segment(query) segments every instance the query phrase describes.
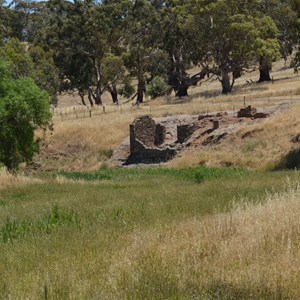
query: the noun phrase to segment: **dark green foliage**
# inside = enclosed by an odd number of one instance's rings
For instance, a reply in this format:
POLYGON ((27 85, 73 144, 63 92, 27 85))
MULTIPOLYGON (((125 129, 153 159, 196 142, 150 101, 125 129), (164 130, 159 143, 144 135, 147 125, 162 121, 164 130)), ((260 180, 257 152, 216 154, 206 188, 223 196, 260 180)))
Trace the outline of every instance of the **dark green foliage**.
POLYGON ((119 94, 127 98, 131 97, 134 94, 135 90, 132 84, 132 81, 130 77, 128 76, 126 76, 123 81, 123 83, 120 87, 118 91, 119 94))
POLYGON ((10 65, 12 77, 15 79, 22 77, 28 77, 32 78, 39 87, 43 90, 47 91, 51 98, 52 102, 56 102, 56 96, 59 89, 59 83, 58 70, 54 64, 51 52, 45 52, 42 48, 38 46, 34 47, 34 46, 29 47, 22 43, 17 39, 11 37, 0 49, 0 57, 9 63, 10 65))
MULTIPOLYGON (((282 56, 286 61, 297 43, 297 13, 299 9, 298 0, 246 1, 174 1, 130 0, 114 1, 62 1, 50 0, 46 2, 38 2, 18 0, 9 8, 1 6, 1 25, 0 45, 9 42, 12 37, 42 48, 46 51, 46 55, 39 55, 43 62, 34 65, 34 71, 40 66, 36 74, 31 74, 39 86, 46 89, 50 95, 54 95, 53 90, 57 91, 57 78, 53 75, 52 57, 59 72, 61 90, 77 90, 82 99, 87 95, 91 104, 102 104, 101 96, 106 90, 110 93, 114 103, 118 103, 118 92, 126 97, 137 96, 137 103, 143 102, 147 84, 156 76, 164 77, 179 97, 187 96, 189 87, 196 85, 207 76, 217 77, 221 81, 223 93, 230 93, 236 79, 242 75, 244 70, 259 68, 261 77, 259 81, 270 80, 271 64, 282 56), (128 86, 127 73, 137 79, 136 95, 128 86), (192 65, 201 67, 201 72, 191 75, 186 70, 192 65)), ((29 70, 17 64, 17 71, 29 70)), ((41 53, 41 48, 33 51, 41 53)))
POLYGON ((47 93, 39 89, 32 79, 28 78, 21 78, 13 80, 8 66, 2 61, 0 61, 0 161, 10 170, 17 169, 21 162, 29 162, 34 154, 38 149, 38 142, 34 137, 34 129, 38 127, 46 129, 49 124, 51 116, 49 109, 49 103, 47 93))
POLYGON ((146 95, 151 97, 151 99, 154 99, 160 96, 163 96, 168 92, 169 88, 169 87, 163 78, 159 76, 155 76, 148 84, 146 88, 146 95))
POLYGON ((39 46, 33 46, 29 48, 29 55, 32 61, 33 69, 29 75, 41 89, 47 91, 51 98, 51 103, 56 104, 57 102, 57 93, 60 87, 60 83, 58 74, 58 70, 54 64, 51 52, 46 52, 39 46))
MULTIPOLYGON (((294 0, 293 2, 294 6, 294 10, 296 11, 298 19, 297 18, 296 28, 297 32, 298 46, 299 48, 300 42, 300 0, 294 0)), ((294 68, 297 73, 300 66, 300 50, 298 49, 296 56, 294 60, 294 68)))

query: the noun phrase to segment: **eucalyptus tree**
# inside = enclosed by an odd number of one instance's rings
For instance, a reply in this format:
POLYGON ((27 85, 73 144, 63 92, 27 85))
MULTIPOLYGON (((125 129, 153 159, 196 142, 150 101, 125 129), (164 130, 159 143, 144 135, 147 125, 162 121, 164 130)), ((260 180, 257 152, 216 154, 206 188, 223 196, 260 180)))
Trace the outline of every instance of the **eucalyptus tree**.
POLYGON ((161 5, 160 10, 161 28, 163 28, 161 34, 163 37, 163 41, 162 48, 168 56, 168 63, 164 64, 167 69, 168 83, 175 92, 175 96, 183 97, 188 95, 188 90, 190 86, 195 85, 208 73, 205 67, 201 71, 194 74, 190 74, 186 71, 193 65, 197 65, 199 61, 199 57, 200 53, 194 50, 199 49, 199 44, 197 44, 195 37, 195 31, 193 27, 190 23, 191 13, 191 8, 190 1, 183 2, 174 0, 167 0, 161 5))
POLYGON ((22 24, 20 21, 16 12, 12 10, 6 5, 4 5, 5 1, 0 1, 0 46, 6 40, 11 37, 20 38, 22 30, 22 24))
POLYGON ((279 32, 273 20, 269 16, 265 16, 257 19, 256 23, 259 29, 258 33, 258 37, 257 37, 254 45, 254 49, 257 55, 258 60, 259 64, 259 74, 260 72, 259 82, 271 81, 270 71, 272 68, 272 63, 280 59, 280 45, 278 40, 279 32))
POLYGON ((131 75, 137 78, 137 83, 136 102, 141 103, 143 102, 147 81, 166 72, 166 62, 167 64, 166 54, 162 48, 164 33, 164 28, 160 26, 162 25, 159 12, 162 5, 162 1, 135 0, 126 22, 126 37, 125 44, 128 52, 124 55, 125 64, 131 75), (147 73, 150 75, 150 79, 146 77, 147 73))
POLYGON ((0 58, 4 59, 10 66, 10 72, 13 79, 18 79, 24 77, 29 77, 33 79, 39 88, 46 91, 50 95, 52 103, 56 103, 57 99, 56 98, 59 87, 59 82, 58 71, 54 64, 51 52, 45 52, 40 46, 31 46, 26 43, 21 42, 15 38, 9 38, 0 48, 0 58))
POLYGON ((47 49, 52 49, 54 54, 54 60, 61 73, 62 87, 65 89, 76 89, 81 95, 88 93, 90 104, 102 105, 102 95, 105 90, 110 91, 115 97, 116 88, 116 84, 124 70, 121 56, 122 32, 122 24, 125 20, 130 2, 126 0, 118 1, 103 1, 99 3, 91 1, 76 1, 72 2, 55 0, 49 0, 46 5, 47 13, 47 19, 43 28, 39 33, 34 43, 40 44, 47 49))
POLYGON ((298 50, 296 54, 295 61, 295 68, 296 72, 297 70, 300 65, 300 31, 300 0, 294 0, 293 2, 293 6, 297 14, 298 19, 297 22, 296 28, 297 28, 298 48, 298 50))
POLYGON ((226 1, 211 0, 213 1, 191 1, 193 9, 193 14, 191 24, 197 34, 195 34, 198 44, 199 58, 202 59, 202 63, 207 65, 210 73, 218 77, 222 86, 222 93, 226 94, 231 92, 236 79, 241 76, 242 72, 248 69, 255 67, 260 56, 269 52, 274 53, 269 57, 276 56, 278 49, 275 36, 276 27, 272 21, 268 16, 262 16, 259 11, 259 1, 255 0, 239 1, 240 0, 226 1))
POLYGON ((278 29, 276 30, 270 21, 265 28, 269 28, 269 35, 271 32, 273 36, 272 40, 263 38, 264 43, 269 43, 269 50, 265 51, 265 54, 262 53, 260 60, 260 67, 259 65, 260 75, 259 82, 267 81, 271 81, 270 72, 272 66, 272 62, 276 60, 279 56, 285 60, 286 63, 288 57, 292 55, 294 49, 297 42, 296 34, 297 30, 296 25, 297 19, 297 15, 295 10, 293 6, 293 1, 289 0, 260 0, 260 10, 263 15, 267 15, 272 19, 278 29), (277 47, 274 40, 276 38, 279 44, 280 48, 280 54, 273 46, 273 51, 271 50, 273 45, 277 47))
POLYGON ((45 9, 46 1, 22 0, 13 0, 10 5, 10 9, 14 12, 17 17, 18 22, 21 29, 18 38, 21 41, 25 41, 29 43, 32 43, 39 30, 43 27, 46 11, 45 9))

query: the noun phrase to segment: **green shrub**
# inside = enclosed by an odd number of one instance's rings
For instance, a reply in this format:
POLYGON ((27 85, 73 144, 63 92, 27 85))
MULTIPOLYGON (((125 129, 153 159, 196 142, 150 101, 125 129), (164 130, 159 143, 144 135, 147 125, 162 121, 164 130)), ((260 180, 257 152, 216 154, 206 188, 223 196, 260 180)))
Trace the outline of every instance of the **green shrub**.
POLYGON ((150 97, 152 99, 154 99, 160 96, 163 96, 168 92, 169 88, 163 77, 157 76, 153 78, 147 86, 146 89, 146 95, 150 97))

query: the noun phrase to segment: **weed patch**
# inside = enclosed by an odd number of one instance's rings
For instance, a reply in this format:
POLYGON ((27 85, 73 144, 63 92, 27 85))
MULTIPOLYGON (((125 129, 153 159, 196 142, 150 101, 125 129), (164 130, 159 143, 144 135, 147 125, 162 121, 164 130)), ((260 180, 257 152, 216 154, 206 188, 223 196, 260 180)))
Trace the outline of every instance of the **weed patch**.
POLYGON ((5 243, 9 242, 13 242, 13 240, 19 239, 25 236, 26 234, 31 233, 43 232, 49 234, 56 228, 62 226, 66 226, 73 225, 80 226, 80 219, 78 214, 72 210, 68 210, 60 208, 56 205, 50 210, 52 211, 48 214, 44 215, 41 219, 37 221, 29 220, 13 220, 7 219, 0 229, 0 240, 5 243))

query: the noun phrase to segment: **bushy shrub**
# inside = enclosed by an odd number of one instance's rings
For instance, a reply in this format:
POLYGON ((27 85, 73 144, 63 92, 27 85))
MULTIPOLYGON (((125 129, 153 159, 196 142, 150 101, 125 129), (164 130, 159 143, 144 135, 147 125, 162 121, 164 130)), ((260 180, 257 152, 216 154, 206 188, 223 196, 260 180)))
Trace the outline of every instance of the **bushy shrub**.
POLYGON ((118 90, 118 93, 126 98, 128 98, 130 97, 134 94, 135 90, 132 84, 131 79, 130 77, 125 77, 123 84, 118 90))
POLYGON ((166 95, 169 89, 169 87, 163 78, 159 76, 155 76, 146 87, 146 95, 153 99, 157 98, 157 97, 166 95))

